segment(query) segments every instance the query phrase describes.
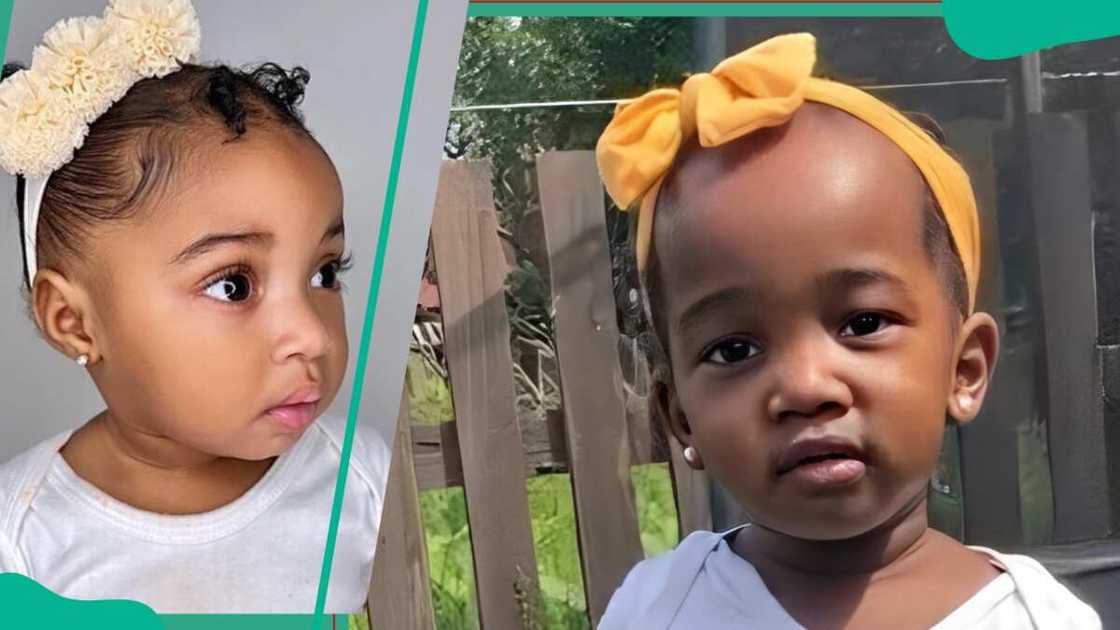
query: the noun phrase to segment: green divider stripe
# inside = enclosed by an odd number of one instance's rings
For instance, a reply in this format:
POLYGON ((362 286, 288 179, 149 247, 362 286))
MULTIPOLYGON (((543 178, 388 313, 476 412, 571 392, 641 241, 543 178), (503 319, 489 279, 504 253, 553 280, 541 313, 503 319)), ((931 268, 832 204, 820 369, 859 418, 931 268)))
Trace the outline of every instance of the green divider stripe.
MULTIPOLYGON (((338 477, 329 527, 315 611, 316 617, 321 616, 324 611, 337 534, 357 417, 360 406, 372 327, 376 311, 393 213, 402 157, 407 130, 428 5, 428 0, 418 0, 410 53, 400 108, 390 171, 387 184, 365 314, 359 348, 338 477)), ((322 629, 330 626, 317 624, 312 627, 322 629)))
POLYGON ((938 17, 942 15, 940 2, 867 2, 855 3, 833 2, 751 2, 735 3, 701 2, 637 3, 615 2, 590 3, 580 2, 550 2, 546 3, 473 3, 469 5, 469 17, 517 16, 558 17, 634 16, 659 17, 938 17))
POLYGON ((0 0, 0 63, 2 63, 6 56, 6 48, 11 19, 14 6, 14 0, 0 0))

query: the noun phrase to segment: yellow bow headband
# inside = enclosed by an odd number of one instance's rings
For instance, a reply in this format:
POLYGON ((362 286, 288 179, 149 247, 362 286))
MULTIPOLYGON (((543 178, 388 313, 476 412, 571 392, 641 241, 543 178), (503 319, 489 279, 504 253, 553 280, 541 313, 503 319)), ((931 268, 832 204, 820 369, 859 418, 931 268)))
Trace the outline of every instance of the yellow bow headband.
POLYGON ((817 57, 814 36, 804 33, 777 36, 721 62, 712 72, 691 76, 680 89, 658 89, 618 106, 612 120, 601 135, 596 150, 598 166, 607 191, 619 207, 627 210, 640 200, 636 252, 639 269, 646 267, 652 237, 653 213, 658 190, 683 140, 696 133, 701 147, 713 147, 727 143, 759 129, 785 124, 806 100, 825 104, 849 113, 886 135, 914 161, 939 204, 962 262, 968 286, 970 311, 974 308, 980 261, 980 231, 976 204, 969 178, 963 168, 926 132, 895 109, 858 88, 810 76, 817 57))

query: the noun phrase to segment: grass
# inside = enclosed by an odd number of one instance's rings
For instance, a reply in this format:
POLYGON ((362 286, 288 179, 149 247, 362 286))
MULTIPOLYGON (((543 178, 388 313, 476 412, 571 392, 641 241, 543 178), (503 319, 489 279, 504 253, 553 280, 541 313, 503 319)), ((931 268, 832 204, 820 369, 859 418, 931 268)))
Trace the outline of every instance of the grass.
MULTIPOLYGON (((528 478, 527 486, 540 585, 539 606, 533 616, 542 628, 562 630, 590 630, 583 587, 570 476, 566 474, 550 474, 528 478)), ((469 528, 464 493, 460 487, 426 491, 421 496, 421 508, 426 534, 436 627, 451 630, 467 630, 479 628, 469 528)), ((662 463, 636 467, 632 470, 643 548, 648 557, 675 547, 678 533, 676 514, 667 466, 662 463)))

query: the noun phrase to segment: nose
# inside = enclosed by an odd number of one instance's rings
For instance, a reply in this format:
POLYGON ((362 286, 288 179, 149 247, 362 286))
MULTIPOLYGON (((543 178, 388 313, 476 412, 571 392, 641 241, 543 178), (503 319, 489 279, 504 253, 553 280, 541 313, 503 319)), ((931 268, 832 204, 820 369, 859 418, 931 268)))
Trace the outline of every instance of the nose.
POLYGON ((852 389, 838 373, 836 352, 829 337, 823 334, 794 341, 772 358, 773 381, 767 404, 769 416, 779 422, 795 417, 817 418, 823 416, 840 417, 854 404, 852 389))
POLYGON ((272 319, 274 330, 274 340, 271 359, 276 363, 282 363, 293 358, 309 361, 313 361, 326 355, 331 347, 331 339, 324 314, 320 313, 310 296, 305 293, 301 295, 295 295, 274 305, 272 319))

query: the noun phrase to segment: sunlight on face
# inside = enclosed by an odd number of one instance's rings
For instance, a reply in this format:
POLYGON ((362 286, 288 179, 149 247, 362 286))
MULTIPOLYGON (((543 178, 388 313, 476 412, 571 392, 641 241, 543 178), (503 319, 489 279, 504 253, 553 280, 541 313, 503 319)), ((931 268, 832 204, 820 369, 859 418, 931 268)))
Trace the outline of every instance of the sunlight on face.
POLYGON ((202 154, 183 167, 167 193, 136 219, 104 230, 93 242, 94 254, 108 283, 96 298, 96 309, 102 325, 104 365, 95 379, 112 413, 121 421, 212 455, 260 460, 283 452, 332 401, 344 375, 348 354, 343 303, 338 279, 345 247, 341 186, 333 165, 315 142, 288 130, 253 130, 235 142, 202 149, 202 154))

